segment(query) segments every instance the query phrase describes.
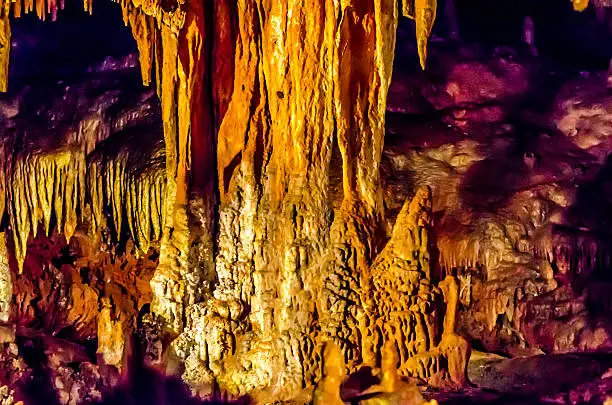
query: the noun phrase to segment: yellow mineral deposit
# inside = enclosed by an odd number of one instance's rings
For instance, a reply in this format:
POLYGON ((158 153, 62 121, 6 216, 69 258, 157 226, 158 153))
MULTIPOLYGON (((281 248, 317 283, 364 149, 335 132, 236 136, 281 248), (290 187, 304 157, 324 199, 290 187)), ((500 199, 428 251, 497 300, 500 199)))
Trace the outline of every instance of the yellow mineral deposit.
POLYGON ((590 0, 572 0, 572 5, 573 3, 574 10, 579 11, 583 11, 588 7, 589 1, 590 0))
POLYGON ((439 286, 443 293, 446 306, 446 310, 444 318, 442 340, 439 345, 439 350, 446 357, 448 365, 448 371, 451 381, 458 386, 464 386, 467 382, 467 367, 471 351, 471 345, 465 338, 455 333, 456 315, 459 299, 459 284, 456 277, 448 274, 445 279, 440 282, 439 286))
MULTIPOLYGON (((8 211, 18 266, 22 269, 29 240, 42 225, 48 234, 54 217, 58 230, 69 240, 80 223, 90 224, 93 235, 105 226, 104 207, 109 207, 117 235, 125 228, 142 251, 159 242, 159 265, 151 283, 153 294, 152 310, 162 321, 178 360, 184 363, 183 380, 192 385, 221 381, 235 396, 264 392, 277 401, 291 401, 299 390, 311 390, 321 373, 320 348, 325 345, 322 376, 314 389, 314 404, 341 405, 340 388, 347 371, 365 365, 383 369, 379 391, 389 396, 384 403, 424 402, 415 386, 401 384, 400 377, 413 377, 428 382, 465 383, 470 346, 455 330, 459 290, 458 280, 450 275, 437 286, 433 247, 432 191, 422 187, 403 206, 390 236, 386 235, 380 171, 388 91, 392 73, 399 8, 396 0, 346 1, 318 0, 277 0, 197 1, 120 0, 124 22, 130 26, 138 47, 143 84, 155 83, 161 103, 165 153, 155 153, 155 164, 139 173, 129 169, 129 148, 111 156, 91 153, 106 134, 102 129, 43 150, 34 146, 13 157, 0 147, 0 216, 8 211), (329 204, 331 152, 337 148, 341 157, 342 201, 335 210, 329 204), (222 29, 233 32, 211 35, 207 33, 222 29), (445 307, 443 326, 438 322, 445 307)), ((62 4, 54 0, 6 0, 0 10, 0 90, 7 90, 10 43, 9 17, 35 11, 40 18, 55 14, 62 4)), ((128 329, 107 302, 98 317, 99 353, 107 364, 120 365, 126 349, 123 340, 128 329)), ((436 18, 437 0, 404 1, 401 12, 415 21, 420 65, 425 68, 428 41, 436 18)), ((444 265, 491 263, 505 251, 486 252, 471 241, 459 241, 448 236, 439 242, 444 265)), ((0 239, 0 314, 5 314, 10 281, 4 276, 7 265, 4 239, 0 239)), ((587 0, 573 0, 576 10, 585 10, 587 0)), ((85 11, 93 12, 92 0, 84 0, 85 11)))
POLYGON ((9 185, 7 206, 10 215, 17 260, 21 271, 25 257, 29 235, 36 237, 39 225, 43 223, 46 233, 50 233, 50 222, 53 214, 57 220, 57 227, 65 236, 68 241, 74 232, 78 221, 77 216, 79 212, 83 212, 86 183, 85 182, 86 166, 84 153, 77 149, 66 148, 62 150, 23 155, 16 158, 13 166, 5 176, 9 185))
POLYGON ((436 18, 437 8, 437 0, 402 0, 402 13, 404 16, 415 20, 417 44, 420 64, 423 70, 425 68, 427 57, 427 45, 436 18))
MULTIPOLYGON (((10 215, 17 262, 22 269, 29 237, 36 237, 40 225, 44 226, 45 234, 51 234, 50 223, 53 216, 59 229, 69 241, 80 221, 91 222, 91 232, 94 236, 104 224, 102 206, 112 207, 112 217, 116 233, 121 235, 123 214, 127 207, 128 226, 132 236, 141 250, 146 252, 152 242, 160 239, 162 233, 163 209, 166 180, 164 173, 154 164, 149 165, 146 171, 135 173, 128 169, 128 152, 124 151, 110 159, 101 160, 94 157, 87 164, 84 152, 91 140, 82 137, 75 144, 52 151, 41 152, 36 146, 5 161, 0 176, 0 181, 5 180, 5 184, 0 186, 0 202, 4 203, 6 194, 6 206, 10 215), (90 209, 85 211, 86 196, 90 196, 89 203, 90 209), (83 214, 92 214, 84 219, 83 214)), ((97 137, 95 130, 92 136, 97 137)))
POLYGON ((341 386, 346 376, 346 367, 343 354, 335 343, 330 342, 325 345, 323 356, 323 371, 322 376, 314 391, 313 398, 313 405, 343 405, 344 403, 341 398, 340 391, 341 386))
MULTIPOLYGON (((411 358, 418 354, 428 353, 436 345, 436 314, 435 305, 429 305, 437 300, 435 287, 430 280, 430 256, 431 244, 429 234, 432 225, 431 206, 431 189, 423 188, 418 190, 413 199, 406 202, 396 220, 391 239, 375 260, 369 271, 369 277, 362 292, 367 321, 367 326, 362 332, 364 348, 364 359, 375 359, 381 345, 389 341, 396 342, 399 349, 400 369, 411 358)), ((428 377, 437 371, 437 361, 433 361, 428 369, 417 372, 418 377, 428 377)))
POLYGON ((8 322, 10 315, 12 296, 13 292, 12 277, 9 264, 9 253, 6 244, 6 239, 4 233, 0 233, 0 322, 8 322))
POLYGON ((0 91, 6 92, 8 88, 8 79, 9 65, 11 42, 11 32, 9 14, 8 9, 4 8, 0 11, 0 91))
POLYGON ((380 384, 371 387, 367 392, 372 394, 373 398, 359 402, 364 405, 422 405, 427 404, 434 405, 437 403, 426 402, 416 384, 404 382, 399 375, 397 367, 399 359, 395 342, 391 341, 387 341, 384 345, 381 351, 381 357, 380 384))
POLYGON ((102 298, 102 308, 98 317, 98 345, 97 352, 103 364, 122 368, 126 353, 125 351, 126 339, 123 323, 122 325, 121 319, 116 319, 113 312, 113 306, 108 298, 102 298))
POLYGON ((427 48, 428 40, 432 30, 436 16, 437 6, 437 0, 415 0, 415 15, 417 39, 417 44, 420 63, 423 70, 425 67, 427 56, 427 48))

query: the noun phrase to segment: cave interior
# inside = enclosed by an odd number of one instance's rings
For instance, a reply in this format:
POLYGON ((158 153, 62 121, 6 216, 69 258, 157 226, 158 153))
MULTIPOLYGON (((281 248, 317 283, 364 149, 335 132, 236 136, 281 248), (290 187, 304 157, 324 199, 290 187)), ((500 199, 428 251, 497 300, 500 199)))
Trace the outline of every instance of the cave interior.
POLYGON ((83 0, 6 0, 0 8, 0 405, 174 404, 612 404, 612 3, 608 0, 310 0, 83 0))

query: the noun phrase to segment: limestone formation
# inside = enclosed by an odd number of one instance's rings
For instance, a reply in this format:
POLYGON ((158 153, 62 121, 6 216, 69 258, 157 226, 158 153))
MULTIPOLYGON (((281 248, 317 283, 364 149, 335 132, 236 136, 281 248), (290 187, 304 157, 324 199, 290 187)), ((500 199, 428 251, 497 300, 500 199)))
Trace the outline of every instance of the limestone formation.
MULTIPOLYGON (((419 189, 412 201, 406 201, 396 221, 391 239, 376 259, 364 279, 364 287, 362 293, 366 316, 363 331, 364 358, 368 364, 376 365, 378 349, 388 341, 397 342, 400 367, 410 358, 426 352, 435 347, 438 338, 437 309, 438 292, 431 280, 430 255, 432 247, 429 237, 431 226, 431 191, 427 188, 419 189)), ((429 369, 420 372, 421 378, 427 373, 438 371, 429 369)))
POLYGON ((15 401, 14 396, 14 391, 9 388, 8 386, 4 385, 0 388, 0 404, 5 405, 23 405, 23 401, 15 401))
MULTIPOLYGON (((151 310, 143 324, 160 326, 155 345, 167 344, 158 356, 202 397, 219 389, 232 395, 252 395, 262 402, 304 400, 314 389, 315 403, 341 403, 339 385, 345 372, 365 364, 383 369, 381 390, 400 396, 412 390, 398 388, 398 375, 416 377, 433 384, 464 384, 470 344, 456 333, 457 313, 464 286, 452 275, 438 284, 441 267, 515 264, 527 255, 514 249, 532 229, 503 228, 483 217, 472 224, 473 234, 486 235, 493 249, 482 249, 478 238, 456 239, 446 226, 440 234, 440 263, 434 239, 433 204, 461 207, 460 183, 470 164, 484 160, 473 143, 416 153, 395 163, 419 166, 414 182, 424 186, 438 169, 448 174, 451 191, 434 203, 430 187, 418 188, 413 198, 404 202, 387 242, 384 198, 380 178, 388 88, 391 81, 399 8, 396 0, 350 1, 247 0, 227 1, 120 0, 124 22, 131 27, 139 52, 142 83, 155 85, 163 128, 152 126, 136 131, 131 119, 157 109, 149 91, 136 101, 145 110, 123 111, 110 119, 120 95, 105 90, 92 111, 79 108, 78 127, 42 127, 37 134, 8 133, 0 149, 0 214, 8 213, 17 266, 24 269, 28 249, 43 228, 47 237, 57 230, 68 241, 83 237, 95 240, 89 247, 93 253, 123 247, 140 258, 159 253, 159 264, 151 282, 151 310), (339 154, 342 187, 339 205, 329 204, 333 153, 339 154), (397 362, 389 347, 397 345, 397 362)), ((76 281, 78 270, 70 266, 46 268, 38 281, 21 275, 17 282, 29 283, 46 299, 37 299, 20 290, 16 312, 32 317, 31 305, 46 305, 55 298, 70 296, 72 305, 58 299, 67 322, 83 335, 95 326, 101 363, 122 369, 130 350, 129 340, 142 302, 115 299, 135 283, 76 281), (102 304, 102 309, 89 311, 94 304, 102 304)), ((489 102, 500 94, 512 96, 525 92, 527 72, 502 61, 495 69, 479 64, 454 66, 449 81, 422 98, 440 110, 452 107, 457 123, 466 104, 489 102)), ((40 18, 54 17, 63 4, 54 0, 19 0, 5 3, 0 13, 0 90, 6 90, 10 41, 9 16, 35 11, 40 18)), ((418 56, 423 69, 437 9, 436 0, 402 1, 402 14, 415 19, 418 56)), ((485 288, 485 319, 493 326, 502 312, 513 321, 515 288, 504 285, 510 293, 485 288)), ((10 277, 0 274, 0 311, 5 312, 10 277)), ((0 272, 8 266, 0 238, 0 272)), ((537 158, 525 154, 529 169, 537 170, 537 158)), ((588 1, 573 1, 576 10, 585 10, 588 1)), ((85 11, 94 12, 92 0, 84 1, 85 11)), ((82 375, 95 375, 98 371, 86 369, 82 375)))
POLYGON ((335 343, 331 342, 326 344, 324 351, 322 364, 323 368, 323 373, 314 391, 313 398, 313 405, 340 405, 344 404, 340 394, 340 388, 343 381, 346 377, 346 368, 343 354, 335 343))
POLYGON ((439 286, 443 294, 446 307, 443 326, 442 339, 438 346, 438 350, 447 358, 448 373, 452 382, 458 386, 464 386, 467 382, 467 367, 471 351, 470 343, 463 337, 456 333, 456 315, 459 302, 459 287, 458 280, 453 276, 447 275, 445 279, 440 282, 439 286))
POLYGON ((380 384, 373 386, 368 391, 375 397, 359 402, 365 405, 387 405, 395 404, 400 405, 404 404, 425 405, 437 405, 437 401, 426 402, 421 393, 416 385, 401 381, 397 368, 399 359, 395 343, 389 339, 384 345, 381 351, 382 361, 381 359, 380 384))
POLYGON ((112 303, 106 297, 102 299, 102 307, 98 316, 98 328, 97 332, 98 340, 98 345, 97 352, 100 357, 102 364, 114 366, 120 369, 124 367, 129 353, 128 344, 129 346, 129 336, 126 330, 126 320, 121 318, 121 314, 114 314, 112 303))
MULTIPOLYGON (((218 129, 212 125, 207 73, 203 71, 210 45, 203 35, 208 22, 198 5, 186 3, 167 11, 159 4, 122 3, 125 19, 131 26, 140 51, 142 77, 146 84, 155 76, 161 101, 165 154, 155 142, 148 148, 135 147, 141 133, 130 126, 130 117, 147 111, 126 111, 108 123, 104 112, 117 98, 108 92, 98 101, 105 106, 81 123, 79 128, 27 139, 20 153, 6 160, 2 176, 18 265, 26 262, 27 246, 42 226, 48 236, 54 225, 69 240, 85 231, 96 242, 91 249, 103 248, 110 241, 117 242, 128 233, 141 256, 159 246, 159 266, 151 282, 153 316, 163 320, 173 354, 185 364, 183 378, 198 390, 217 385, 235 395, 259 392, 279 400, 291 400, 298 392, 310 390, 320 375, 318 351, 328 339, 337 342, 351 368, 361 364, 363 343, 359 327, 365 313, 361 290, 371 262, 384 240, 382 194, 378 175, 384 135, 384 114, 392 66, 398 10, 395 1, 378 1, 364 8, 321 1, 313 5, 244 1, 229 7, 227 19, 238 25, 235 62, 217 74, 235 77, 224 117, 218 117, 218 129), (334 213, 328 204, 329 166, 334 145, 341 151, 343 172, 343 203, 334 213), (214 225, 215 183, 219 186, 219 223, 214 225), (218 176, 215 180, 209 165, 216 162, 218 176), (216 247, 212 240, 215 228, 219 232, 216 247), (217 131, 215 158, 212 131, 217 131)), ((124 342, 131 330, 123 309, 108 305, 84 322, 89 329, 97 321, 98 349, 104 363, 120 368, 125 358, 124 342)), ((76 302, 82 297, 103 297, 86 286, 71 290, 76 302)), ((431 5, 418 4, 416 9, 431 29, 431 5)), ((22 134, 16 134, 5 143, 5 154, 22 134)), ((139 101, 154 110, 148 97, 139 101)), ((438 305, 427 295, 428 305, 438 305)))
MULTIPOLYGON (((12 231, 12 238, 18 266, 23 267, 29 238, 36 236, 41 226, 47 236, 52 233, 51 223, 70 240, 79 225, 87 224, 92 238, 97 239, 106 226, 113 229, 116 241, 127 230, 145 254, 152 242, 159 241, 162 231, 164 198, 166 190, 166 180, 164 174, 164 151, 158 130, 146 121, 157 112, 153 93, 143 91, 138 95, 140 103, 136 108, 120 111, 115 117, 108 112, 121 104, 115 89, 104 89, 104 83, 98 88, 67 87, 63 99, 74 101, 74 115, 55 112, 65 107, 57 100, 47 113, 54 126, 52 131, 40 127, 32 128, 27 132, 5 131, 0 146, 0 156, 4 157, 0 169, 0 208, 8 210, 12 231), (95 100, 87 100, 85 96, 89 91, 102 91, 95 100), (150 131, 146 147, 133 147, 144 139, 146 131, 150 131), (112 213, 109 218, 102 213, 109 206, 112 213), (72 120, 76 115, 76 129, 72 120)), ((17 111, 17 116, 9 119, 14 122, 22 123, 25 118, 17 111)))
POLYGON ((450 381, 458 385, 464 385, 467 362, 469 358, 469 345, 454 333, 455 312, 457 308, 458 287, 455 279, 445 279, 438 288, 434 283, 437 270, 431 258, 435 252, 430 233, 432 228, 431 191, 427 186, 418 190, 412 200, 405 203, 397 218, 390 241, 375 260, 366 277, 362 293, 366 316, 362 327, 364 360, 375 367, 381 361, 377 355, 381 346, 394 341, 398 348, 399 369, 402 374, 436 382, 444 381, 445 367, 447 363, 450 381), (438 324, 439 302, 441 298, 440 289, 447 304, 442 331, 438 324))
POLYGON ((5 237, 3 233, 0 233, 0 322, 7 322, 9 319, 11 311, 10 307, 13 294, 13 282, 9 265, 9 253, 7 249, 5 237))

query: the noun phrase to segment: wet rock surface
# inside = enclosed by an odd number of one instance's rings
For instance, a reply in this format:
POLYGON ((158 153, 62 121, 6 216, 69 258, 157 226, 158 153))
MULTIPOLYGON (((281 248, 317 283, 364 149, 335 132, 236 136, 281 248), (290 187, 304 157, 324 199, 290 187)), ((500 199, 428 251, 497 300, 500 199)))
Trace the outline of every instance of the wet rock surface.
POLYGON ((439 403, 452 404, 482 404, 486 403, 507 404, 604 404, 612 394, 612 387, 609 375, 609 366, 612 359, 609 354, 567 354, 545 355, 517 358, 509 358, 475 351, 468 367, 468 376, 473 386, 459 391, 451 392, 443 392, 425 391, 425 396, 438 399, 439 403))
MULTIPOLYGON (((534 104, 528 92, 527 80, 544 82, 545 68, 534 59, 500 54, 499 50, 490 52, 488 59, 480 55, 477 62, 454 60, 431 102, 432 107, 442 113, 425 122, 419 121, 405 109, 390 115, 384 161, 386 201, 389 214, 392 218, 403 198, 419 186, 427 185, 432 187, 437 245, 442 270, 457 269, 461 284, 461 304, 459 330, 485 349, 512 354, 608 350, 610 322, 606 315, 609 256, 610 247, 608 182, 609 120, 611 106, 606 72, 577 76, 569 73, 558 81, 553 95, 534 104), (504 112, 485 125, 477 113, 483 104, 492 105, 504 112), (465 110, 460 121, 443 110, 465 110)), ((442 56, 441 66, 449 59, 442 56)), ((452 55, 468 53, 460 50, 452 55)))
MULTIPOLYGON (((159 261, 167 183, 159 104, 153 91, 140 88, 135 56, 108 59, 90 68, 86 79, 23 88, 0 100, 1 139, 0 212, 8 212, 2 223, 9 249, 0 249, 0 313, 7 315, 0 329, 0 385, 0 396, 32 403, 202 403, 191 394, 220 396, 223 403, 233 402, 219 391, 250 392, 273 386, 276 370, 283 370, 283 391, 264 391, 259 398, 236 400, 243 403, 295 396, 307 403, 310 393, 301 387, 317 379, 324 334, 336 336, 343 355, 349 357, 350 382, 364 378, 349 389, 349 398, 383 384, 357 369, 363 359, 377 372, 377 350, 384 341, 399 341, 399 373, 414 387, 420 383, 425 398, 444 403, 605 403, 611 386, 609 354, 612 345, 610 255, 612 200, 609 161, 612 107, 607 73, 553 75, 541 61, 514 49, 438 44, 426 72, 400 71, 394 78, 388 99, 386 136, 381 173, 387 231, 370 227, 373 213, 343 197, 341 152, 325 137, 326 149, 316 153, 332 155, 331 176, 315 167, 306 184, 329 191, 325 200, 304 190, 301 177, 279 171, 279 202, 272 181, 247 163, 260 157, 257 141, 235 155, 227 151, 227 193, 219 216, 220 250, 214 275, 209 267, 212 247, 181 234, 179 243, 192 244, 193 263, 180 262, 181 273, 167 283, 155 283, 184 333, 177 338, 149 311, 155 295, 150 283, 159 261), (470 346, 504 355, 477 354, 467 363, 470 346), (309 307, 317 299, 325 314, 309 307), (423 386, 424 381, 441 387, 438 391, 423 386), (190 390, 170 371, 191 383, 190 390), (197 265, 202 274, 187 272, 197 265)), ((211 207, 193 198, 174 224, 184 232, 196 216, 205 228, 211 207)), ((352 192, 374 199, 370 179, 356 170, 352 192)), ((285 126, 262 120, 284 145, 301 149, 286 137, 285 126)), ((279 153, 272 156, 271 179, 286 162, 279 153)), ((288 103, 293 94, 278 91, 274 103, 288 103)), ((381 128, 371 132, 382 140, 381 128)))

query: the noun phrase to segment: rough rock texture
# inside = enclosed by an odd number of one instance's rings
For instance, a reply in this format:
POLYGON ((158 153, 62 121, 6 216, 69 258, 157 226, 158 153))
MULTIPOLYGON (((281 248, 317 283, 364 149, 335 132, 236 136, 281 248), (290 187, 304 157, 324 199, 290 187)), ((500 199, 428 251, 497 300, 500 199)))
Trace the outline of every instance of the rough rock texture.
MULTIPOLYGON (((431 191, 425 188, 419 190, 412 201, 406 202, 397 218, 391 239, 373 263, 365 279, 363 290, 367 318, 364 340, 364 357, 375 365, 379 349, 386 341, 397 342, 399 349, 400 368, 412 357, 425 353, 436 346, 439 335, 439 326, 437 320, 439 293, 433 284, 430 263, 432 247, 429 234, 431 227, 431 191)), ((439 364, 435 364, 422 370, 406 370, 420 377, 429 377, 428 373, 435 373, 441 370, 439 364)), ((432 362, 439 363, 439 358, 433 357, 432 362)))
MULTIPOLYGON (((441 266, 448 270, 456 269, 459 282, 458 330, 488 349, 516 354, 539 351, 609 350, 609 322, 601 310, 609 305, 604 291, 610 283, 604 269, 608 267, 609 245, 607 179, 610 103, 605 74, 595 74, 572 80, 553 90, 547 99, 546 109, 533 110, 523 102, 529 97, 520 81, 508 78, 508 86, 496 86, 482 70, 496 71, 496 66, 515 65, 514 72, 530 72, 533 80, 542 82, 543 70, 521 56, 505 63, 497 50, 487 59, 480 53, 459 50, 457 54, 472 55, 479 63, 439 53, 443 62, 431 61, 433 67, 454 61, 458 68, 443 68, 444 75, 428 81, 453 84, 454 94, 463 94, 459 100, 447 97, 446 110, 466 109, 463 120, 449 120, 455 126, 447 128, 434 122, 411 124, 400 116, 415 110, 409 106, 423 102, 417 97, 398 101, 389 123, 390 138, 383 159, 385 203, 392 216, 399 211, 406 197, 416 186, 432 187, 436 242, 441 266), (482 103, 496 106, 500 112, 495 120, 482 127, 479 112, 482 103), (405 136, 416 131, 427 133, 428 137, 405 136), (462 100, 474 100, 466 104, 462 100)), ((421 84, 414 90, 424 98, 431 94, 431 86, 421 84)))
MULTIPOLYGON (((357 329, 364 310, 360 301, 362 277, 385 238, 379 172, 384 133, 384 115, 392 65, 397 11, 395 2, 385 1, 357 8, 322 1, 317 5, 324 19, 301 4, 272 5, 244 2, 221 11, 217 24, 237 25, 236 61, 216 74, 235 76, 233 90, 217 88, 216 96, 229 99, 224 117, 219 117, 217 157, 220 200, 217 251, 213 252, 213 179, 210 173, 212 123, 202 73, 204 13, 193 4, 165 11, 148 4, 123 3, 124 19, 131 26, 139 48, 142 82, 158 79, 165 148, 161 149, 152 92, 141 91, 126 95, 112 87, 131 74, 134 60, 108 61, 90 70, 98 81, 57 87, 58 97, 42 106, 29 92, 7 99, 3 115, 8 131, 3 135, 2 206, 8 212, 17 267, 28 272, 18 276, 14 319, 19 325, 84 340, 97 338, 97 366, 90 370, 87 356, 74 360, 86 368, 71 375, 59 359, 51 368, 62 402, 84 400, 74 393, 89 378, 97 388, 101 378, 112 385, 113 375, 97 367, 112 367, 120 373, 126 369, 137 312, 147 301, 147 273, 142 274, 159 248, 159 264, 151 283, 151 311, 144 321, 152 325, 160 318, 162 338, 181 332, 168 355, 161 355, 169 372, 175 359, 185 363, 183 378, 200 394, 210 393, 217 385, 235 395, 250 394, 259 398, 308 400, 313 382, 319 377, 320 349, 330 339, 338 341, 352 369, 361 364, 362 341, 357 329), (335 216, 328 202, 329 168, 333 147, 339 148, 343 163, 343 201, 335 216), (38 118, 33 123, 24 121, 33 112, 38 118), (288 16, 299 14, 303 20, 292 21, 288 16), (292 26, 279 31, 278 24, 292 26)), ((415 5, 422 48, 434 17, 415 5)))
POLYGON ((53 99, 46 104, 37 98, 42 89, 23 92, 6 101, 14 103, 14 109, 4 109, 1 117, 4 127, 0 154, 5 157, 2 163, 0 209, 5 207, 9 214, 17 262, 22 269, 29 237, 36 237, 41 225, 46 234, 57 228, 69 241, 79 224, 86 224, 86 232, 96 239, 106 226, 114 230, 114 240, 122 240, 122 234, 129 232, 143 252, 147 251, 150 243, 160 239, 165 186, 163 145, 155 121, 157 104, 152 91, 136 90, 121 92, 120 87, 134 78, 133 74, 112 70, 98 73, 98 80, 80 84, 60 84, 55 86, 53 99), (110 216, 102 212, 107 206, 111 209, 110 216), (147 139, 145 148, 135 146, 147 139))
MULTIPOLYGON (((590 181, 588 174, 575 170, 577 162, 604 163, 594 148, 605 141, 579 134, 570 152, 558 157, 543 147, 555 133, 515 141, 507 104, 526 95, 530 70, 501 54, 487 60, 451 61, 418 98, 423 107, 446 114, 449 122, 465 131, 496 123, 495 130, 475 139, 429 140, 417 148, 402 149, 401 141, 386 153, 385 189, 380 180, 387 98, 393 65, 398 9, 396 0, 314 2, 246 0, 207 3, 121 0, 124 22, 130 26, 139 51, 142 83, 155 83, 161 106, 159 113, 152 92, 138 91, 124 106, 122 94, 98 85, 60 89, 59 108, 39 106, 22 114, 19 99, 2 105, 2 120, 8 130, 1 138, 0 209, 8 213, 17 268, 29 270, 16 278, 16 323, 56 331, 87 340, 97 336, 96 359, 81 346, 44 338, 42 343, 53 385, 63 403, 99 399, 100 386, 121 382, 133 349, 132 332, 138 325, 145 362, 181 376, 201 397, 221 391, 237 396, 248 394, 257 402, 310 401, 314 384, 321 376, 321 349, 335 346, 350 372, 364 365, 378 366, 377 352, 385 342, 397 341, 401 372, 437 384, 464 384, 470 345, 456 333, 462 331, 494 348, 503 347, 502 333, 518 340, 517 348, 547 348, 544 340, 557 330, 541 331, 538 324, 547 305, 557 308, 561 318, 583 313, 558 287, 554 272, 567 275, 608 256, 587 237, 568 235, 563 225, 584 232, 584 226, 571 223, 579 197, 563 181, 590 181), (36 245, 49 256, 37 263, 27 248, 36 245), (65 256, 60 234, 66 238, 78 259, 65 256), (136 315, 150 299, 151 314, 136 315), (39 115, 38 125, 22 121, 31 115, 39 115), (399 211, 394 227, 384 220, 399 211), (438 286, 441 264, 447 275, 438 286), (471 309, 466 315, 457 310, 458 304, 471 309), (154 277, 147 271, 158 262, 154 277), (160 115, 163 129, 154 123, 160 115)), ((435 1, 402 2, 402 13, 415 19, 418 55, 423 68, 437 5, 435 1)), ((601 350, 609 340, 602 326, 573 317, 580 339, 576 342, 573 331, 552 344, 552 350, 575 347, 601 350)), ((39 17, 54 17, 61 3, 25 0, 3 6, 0 62, 6 72, 9 6, 15 16, 35 9, 39 17)), ((560 128, 575 128, 590 113, 569 104, 560 128)), ((91 72, 104 76, 127 66, 110 64, 91 72)), ((326 371, 323 377, 341 377, 344 370, 326 371)), ((582 11, 587 2, 573 2, 582 11)), ((83 4, 91 13, 92 1, 83 4)))
POLYGON ((13 294, 13 282, 9 264, 9 255, 4 234, 0 234, 0 321, 5 322, 9 319, 11 309, 10 306, 13 294))
POLYGON ((376 365, 379 348, 392 341, 398 348, 400 373, 438 383, 444 379, 443 374, 448 373, 451 381, 460 386, 466 382, 465 371, 469 357, 469 344, 455 333, 455 322, 459 289, 456 279, 451 276, 446 277, 439 285, 442 292, 431 283, 438 277, 435 259, 431 269, 431 259, 436 252, 430 233, 432 228, 431 193, 430 188, 420 188, 410 202, 406 202, 396 220, 391 239, 373 263, 364 280, 362 293, 366 296, 363 300, 366 312, 365 327, 363 331, 364 357, 371 365, 376 365), (443 325, 439 325, 440 295, 443 295, 446 306, 443 325))
POLYGON ((233 371, 219 376, 223 385, 238 392, 250 392, 273 386, 273 381, 282 381, 283 389, 276 396, 292 395, 313 380, 317 373, 317 354, 327 333, 344 341, 350 360, 359 359, 358 345, 348 326, 342 324, 344 311, 330 308, 330 301, 347 300, 350 290, 344 288, 343 295, 334 299, 324 287, 327 278, 343 268, 359 269, 365 267, 372 252, 365 245, 381 209, 377 162, 382 148, 384 108, 391 67, 397 13, 394 2, 378 2, 363 8, 343 8, 322 0, 307 7, 295 3, 270 5, 265 12, 249 2, 239 3, 239 30, 236 66, 237 75, 232 98, 219 131, 218 160, 221 201, 219 225, 219 251, 216 262, 217 283, 213 300, 193 307, 200 314, 190 318, 196 320, 175 346, 179 354, 187 359, 186 380, 201 378, 202 365, 214 375, 225 368, 233 371), (327 201, 328 167, 334 141, 343 155, 345 202, 333 225, 327 201), (213 342, 209 343, 197 333, 203 315, 215 320, 215 328, 207 328, 213 342), (218 345, 214 339, 222 339, 236 353, 232 356, 208 345, 218 345), (353 40, 356 21, 369 28, 353 40), (339 246, 340 254, 328 254, 331 244, 339 246), (204 341, 199 344, 191 343, 191 333, 204 341), (210 353, 203 365, 198 352, 210 353), (363 61, 358 65, 352 63, 354 57, 363 61), (357 80, 361 91, 353 92, 357 80), (364 164, 354 165, 356 159, 363 160, 364 164), (299 15, 299 19, 290 19, 288 15, 299 15), (252 23, 263 18, 261 25, 252 23))
POLYGON ((164 155, 157 101, 153 92, 129 84, 136 78, 134 56, 120 61, 109 60, 91 69, 91 77, 13 91, 2 99, 0 149, 5 157, 2 164, 2 212, 8 214, 10 226, 0 239, 0 265, 2 322, 8 323, 2 327, 2 382, 16 389, 15 397, 34 404, 36 395, 49 399, 56 396, 61 404, 88 403, 102 399, 102 393, 124 381, 131 356, 131 339, 140 309, 153 300, 149 282, 157 265, 165 185, 164 155), (36 394, 29 384, 41 384, 44 388, 36 394))

